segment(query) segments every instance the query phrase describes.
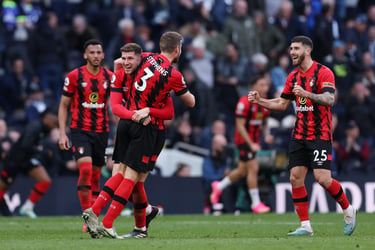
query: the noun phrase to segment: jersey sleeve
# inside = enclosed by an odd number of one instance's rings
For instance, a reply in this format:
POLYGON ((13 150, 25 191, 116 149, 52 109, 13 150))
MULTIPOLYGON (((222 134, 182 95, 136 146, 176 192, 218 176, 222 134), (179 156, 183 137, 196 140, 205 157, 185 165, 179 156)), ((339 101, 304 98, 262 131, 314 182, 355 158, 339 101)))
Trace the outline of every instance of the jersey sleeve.
POLYGON ((149 108, 150 110, 150 115, 156 118, 158 118, 164 120, 172 120, 174 116, 174 108, 172 98, 169 96, 167 99, 166 104, 161 108, 160 109, 156 108, 149 108))
POLYGON ((176 70, 172 69, 172 75, 171 73, 172 83, 172 87, 176 95, 179 96, 185 94, 188 90, 187 85, 184 79, 184 78, 181 73, 176 70))
POLYGON ((236 117, 241 117, 246 118, 248 115, 250 106, 250 102, 248 101, 247 96, 243 96, 245 97, 241 97, 237 103, 235 113, 236 117))
POLYGON ((293 92, 292 93, 294 83, 293 82, 293 72, 290 74, 289 74, 286 80, 284 88, 281 94, 281 97, 285 99, 294 100, 295 98, 295 96, 293 92))
POLYGON ((77 87, 78 74, 78 70, 76 69, 68 73, 64 80, 63 90, 62 94, 65 96, 70 97, 72 97, 77 87))
POLYGON ((122 119, 127 119, 131 120, 135 112, 133 111, 128 110, 127 108, 122 105, 123 95, 122 93, 118 92, 111 92, 110 97, 110 101, 113 114, 117 116, 122 119))
POLYGON ((324 71, 322 71, 320 78, 320 85, 322 93, 325 92, 335 93, 335 80, 333 72, 329 69, 327 68, 326 67, 324 71))

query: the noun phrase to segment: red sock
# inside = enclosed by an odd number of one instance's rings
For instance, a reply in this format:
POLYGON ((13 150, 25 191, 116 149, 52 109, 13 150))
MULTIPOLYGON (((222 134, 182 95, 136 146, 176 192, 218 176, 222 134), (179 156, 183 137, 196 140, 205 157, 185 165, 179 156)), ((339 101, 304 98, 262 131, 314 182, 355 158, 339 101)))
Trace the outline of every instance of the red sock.
POLYGON ((107 212, 102 221, 104 227, 108 228, 112 228, 114 220, 118 217, 125 206, 129 197, 132 192, 135 185, 135 184, 132 180, 124 178, 120 185, 115 192, 112 203, 111 204, 107 212))
POLYGON ((349 202, 339 182, 334 179, 333 178, 331 185, 326 189, 331 196, 335 199, 337 203, 339 203, 342 209, 344 209, 348 208, 349 204, 349 202))
POLYGON ((107 180, 102 191, 100 193, 98 197, 92 206, 92 209, 94 213, 98 216, 102 210, 111 200, 116 190, 119 186, 124 178, 123 179, 123 174, 119 173, 107 180))
POLYGON ((51 181, 40 181, 35 184, 30 194, 28 199, 33 203, 37 203, 48 190, 51 184, 51 181))
POLYGON ((307 192, 305 186, 301 186, 303 187, 293 188, 292 189, 292 196, 294 205, 297 213, 299 217, 300 221, 304 221, 309 220, 308 205, 309 204, 307 192))
POLYGON ((91 201, 91 205, 93 205, 99 194, 100 190, 100 182, 101 170, 97 170, 92 172, 91 185, 92 194, 91 201))
POLYGON ((139 182, 135 185, 135 189, 137 189, 137 196, 134 196, 134 204, 133 208, 135 221, 135 225, 137 228, 141 228, 146 226, 146 209, 148 204, 147 201, 147 196, 144 187, 144 182, 139 182))
POLYGON ((6 192, 7 191, 1 190, 0 191, 0 203, 2 201, 4 196, 6 192))
POLYGON ((79 177, 77 185, 78 194, 82 210, 84 210, 90 207, 91 205, 91 198, 92 192, 91 188, 92 170, 92 163, 88 162, 84 162, 79 165, 79 177))

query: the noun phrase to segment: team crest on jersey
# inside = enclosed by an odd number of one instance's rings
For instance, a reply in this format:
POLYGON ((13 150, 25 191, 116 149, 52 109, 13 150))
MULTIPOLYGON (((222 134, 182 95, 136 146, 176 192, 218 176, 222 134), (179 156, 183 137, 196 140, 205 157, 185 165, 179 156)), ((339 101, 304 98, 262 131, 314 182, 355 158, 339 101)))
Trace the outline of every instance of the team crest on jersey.
POLYGON ((83 82, 81 83, 82 87, 86 87, 87 86, 87 82, 83 82))
POLYGON ((311 88, 315 83, 316 81, 316 77, 312 77, 310 78, 309 79, 309 83, 311 88))
POLYGON ((114 83, 116 79, 116 77, 113 73, 111 80, 111 83, 114 83))
POLYGON ((79 154, 83 154, 85 152, 84 147, 79 147, 77 150, 79 154))
POLYGON ((89 98, 90 102, 95 103, 97 102, 99 98, 99 94, 96 92, 92 92, 91 94, 90 92, 89 98))

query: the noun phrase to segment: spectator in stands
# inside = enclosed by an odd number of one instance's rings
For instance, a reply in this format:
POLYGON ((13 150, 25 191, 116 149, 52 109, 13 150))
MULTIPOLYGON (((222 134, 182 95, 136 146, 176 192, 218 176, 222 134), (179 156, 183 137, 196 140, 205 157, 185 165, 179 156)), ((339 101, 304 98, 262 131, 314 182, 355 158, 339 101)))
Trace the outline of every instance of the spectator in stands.
POLYGON ((203 165, 203 173, 202 177, 204 196, 204 213, 210 213, 210 210, 214 210, 218 211, 222 210, 222 207, 211 207, 210 195, 211 191, 211 184, 215 181, 222 179, 226 174, 226 173, 231 167, 232 160, 232 156, 227 154, 227 148, 228 144, 226 139, 224 135, 220 134, 217 134, 212 137, 210 154, 204 158, 203 165))
POLYGON ((283 0, 281 3, 278 13, 274 19, 273 23, 275 26, 279 28, 284 35, 286 39, 286 45, 287 47, 290 43, 292 38, 297 35, 306 35, 308 34, 308 30, 306 25, 300 19, 294 10, 293 2, 289 0, 283 0))
POLYGON ((353 37, 354 43, 355 41, 356 46, 361 53, 368 50, 369 46, 369 39, 367 29, 367 18, 365 14, 359 14, 355 19, 355 24, 353 28, 351 28, 347 29, 346 34, 349 36, 353 37))
POLYGON ((208 126, 203 127, 200 136, 199 146, 204 148, 207 149, 211 150, 212 143, 212 139, 215 135, 219 134, 224 136, 228 139, 226 127, 226 123, 221 119, 216 119, 208 126))
POLYGON ((277 93, 281 94, 282 91, 284 87, 285 81, 288 75, 291 70, 290 64, 290 60, 289 56, 285 53, 284 53, 279 56, 277 64, 275 66, 271 67, 270 72, 271 81, 273 85, 273 87, 277 93))
POLYGON ((241 92, 248 92, 248 79, 246 76, 246 72, 248 64, 247 58, 240 53, 236 45, 229 43, 225 49, 225 55, 217 58, 216 63, 216 78, 214 90, 214 94, 217 105, 219 111, 224 117, 229 133, 233 133, 234 129, 235 117, 233 111, 235 108, 241 92), (247 90, 240 91, 245 88, 247 90))
POLYGON ((12 63, 12 70, 5 73, 2 83, 0 83, 0 92, 5 94, 0 100, 0 106, 5 110, 7 117, 7 122, 12 122, 13 114, 18 110, 24 110, 25 106, 25 102, 30 95, 33 90, 39 86, 34 82, 31 74, 25 70, 24 61, 20 58, 15 58, 12 63))
POLYGON ((338 161, 341 166, 343 172, 348 173, 355 169, 359 169, 366 170, 368 162, 370 155, 370 146, 368 140, 360 135, 360 131, 359 128, 354 120, 347 121, 345 128, 345 137, 340 141, 338 145, 337 150, 338 161))
POLYGON ((196 141, 195 135, 190 121, 188 117, 182 117, 176 121, 175 126, 174 132, 172 136, 170 140, 169 139, 170 145, 167 146, 172 148, 179 142, 195 145, 197 144, 196 141))
POLYGON ((28 198, 19 210, 20 214, 31 218, 35 218, 37 217, 34 211, 34 206, 43 196, 48 190, 51 183, 51 180, 44 166, 44 162, 43 153, 41 147, 42 139, 46 137, 53 128, 57 128, 57 115, 49 110, 46 110, 39 119, 28 124, 18 141, 13 145, 4 162, 4 167, 1 173, 0 186, 0 201, 2 200, 6 192, 14 182, 16 176, 22 172, 29 175, 29 176, 37 181, 28 198))
POLYGON ((375 109, 375 102, 374 97, 370 96, 370 92, 368 88, 362 82, 358 81, 353 86, 350 91, 350 101, 346 104, 345 109, 345 113, 346 121, 353 120, 355 121, 359 128, 361 136, 369 140, 371 146, 373 144, 374 131, 375 117, 375 113, 373 112, 375 109))
POLYGON ((351 70, 353 73, 354 78, 359 76, 362 72, 363 66, 362 53, 356 42, 356 38, 354 34, 350 33, 345 34, 346 48, 346 54, 349 59, 351 70))
POLYGON ((344 41, 340 40, 334 40, 332 48, 332 53, 326 56, 323 61, 325 65, 329 67, 333 71, 335 75, 336 84, 336 88, 341 94, 339 97, 339 102, 345 103, 349 95, 347 90, 350 89, 354 78, 352 67, 348 56, 346 52, 346 45, 344 41))
POLYGON ((144 42, 141 37, 140 37, 136 31, 136 29, 135 24, 133 20, 129 18, 125 18, 120 20, 119 21, 117 26, 119 32, 112 38, 107 48, 106 53, 105 61, 107 65, 111 68, 113 68, 113 59, 121 57, 121 53, 119 49, 120 48, 125 44, 130 43, 136 43, 140 45, 145 52, 145 46, 144 42))
POLYGON ((214 86, 214 66, 212 60, 213 60, 213 56, 210 52, 206 50, 206 42, 204 36, 196 36, 193 40, 191 44, 192 49, 191 53, 187 53, 187 57, 189 61, 189 67, 192 69, 200 83, 205 84, 208 89, 212 90, 214 86))
POLYGON ((343 34, 343 29, 340 24, 334 17, 334 7, 335 5, 333 1, 329 2, 323 4, 321 14, 316 16, 315 27, 313 31, 312 38, 315 47, 320 49, 314 50, 313 55, 314 59, 318 61, 322 61, 324 57, 332 53, 332 46, 334 41, 342 38, 343 34))
POLYGON ((182 73, 191 93, 195 96, 196 100, 196 104, 194 108, 189 108, 185 106, 178 96, 173 94, 172 96, 175 109, 175 120, 183 116, 186 112, 189 114, 189 118, 195 134, 199 134, 202 127, 206 126, 212 122, 216 117, 218 112, 214 97, 211 93, 210 89, 204 84, 199 81, 191 68, 187 66, 182 69, 182 73))
MULTIPOLYGON (((145 25, 147 22, 142 12, 141 14, 134 4, 137 1, 131 0, 116 0, 118 1, 114 1, 114 5, 112 14, 111 15, 113 28, 114 27, 121 21, 119 20, 128 19, 133 20, 135 28, 136 27, 140 25, 145 25)), ((119 57, 114 57, 110 59, 117 58, 119 57)), ((121 46, 117 47, 120 48, 121 46)))
MULTIPOLYGON (((244 79, 252 79, 257 76, 261 75, 265 75, 266 72, 267 74, 268 69, 268 65, 269 61, 267 56, 262 53, 257 53, 252 56, 250 61, 248 63, 244 72, 244 79)), ((248 86, 246 85, 241 87, 238 95, 242 96, 248 93, 248 86)))
POLYGON ((206 26, 206 37, 205 35, 206 43, 206 49, 211 52, 214 56, 215 59, 220 56, 223 56, 225 53, 227 42, 227 40, 222 33, 220 33, 218 29, 213 22, 208 22, 206 26))
POLYGON ((82 56, 84 52, 84 44, 87 40, 92 39, 99 39, 99 35, 95 28, 88 25, 87 21, 85 16, 81 14, 78 14, 73 17, 71 25, 65 32, 65 38, 67 42, 67 47, 69 51, 68 58, 68 70, 71 70, 85 63, 82 56))
POLYGON ((261 52, 267 56, 270 62, 270 66, 274 66, 277 62, 278 55, 284 51, 286 45, 285 38, 283 34, 279 29, 279 28, 269 23, 268 22, 265 15, 263 11, 254 11, 254 19, 256 27, 257 35, 260 38, 261 52))
POLYGON ((62 33, 59 29, 57 15, 53 12, 48 12, 39 22, 36 31, 30 39, 30 49, 29 54, 38 76, 41 89, 46 93, 50 92, 55 97, 55 101, 60 99, 62 86, 60 86, 63 81, 63 74, 67 69, 67 48, 66 41, 62 33))
POLYGON ((222 33, 227 40, 232 43, 236 45, 238 49, 240 54, 250 59, 255 53, 261 52, 261 46, 260 37, 258 37, 256 31, 256 27, 253 18, 248 15, 248 5, 247 1, 243 0, 237 0, 233 2, 233 7, 232 14, 225 19, 222 33))

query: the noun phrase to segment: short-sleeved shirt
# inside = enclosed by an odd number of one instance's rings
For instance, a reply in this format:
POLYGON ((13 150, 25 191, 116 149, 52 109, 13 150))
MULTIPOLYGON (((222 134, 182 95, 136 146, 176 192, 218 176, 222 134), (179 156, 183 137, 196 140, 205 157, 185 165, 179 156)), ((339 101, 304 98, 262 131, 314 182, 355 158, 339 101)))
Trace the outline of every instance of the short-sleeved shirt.
MULTIPOLYGON (((249 137, 252 142, 258 143, 260 142, 260 138, 261 126, 264 122, 266 118, 270 115, 270 111, 256 104, 249 103, 247 96, 242 96, 237 103, 235 113, 236 117, 241 117, 246 119, 247 130, 249 137)), ((245 141, 240 134, 236 128, 235 132, 235 136, 234 140, 236 145, 244 144, 245 141)))
POLYGON ((98 74, 94 75, 88 71, 86 65, 85 65, 70 72, 65 79, 63 89, 63 95, 72 98, 71 105, 71 113, 72 115, 71 128, 77 128, 86 131, 99 132, 109 132, 108 119, 108 100, 110 93, 110 83, 115 81, 115 77, 114 73, 102 67, 101 68, 98 74))
POLYGON ((282 98, 288 99, 296 101, 296 110, 297 110, 295 126, 292 133, 292 138, 298 140, 317 140, 332 141, 332 136, 331 107, 326 106, 313 103, 310 99, 306 98, 296 97, 292 91, 295 84, 302 86, 304 90, 317 94, 321 94, 325 92, 335 93, 335 80, 333 72, 327 67, 314 61, 311 67, 306 72, 302 72, 298 67, 288 75, 284 89, 281 95, 282 98))

